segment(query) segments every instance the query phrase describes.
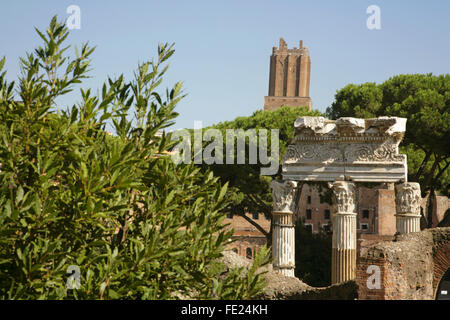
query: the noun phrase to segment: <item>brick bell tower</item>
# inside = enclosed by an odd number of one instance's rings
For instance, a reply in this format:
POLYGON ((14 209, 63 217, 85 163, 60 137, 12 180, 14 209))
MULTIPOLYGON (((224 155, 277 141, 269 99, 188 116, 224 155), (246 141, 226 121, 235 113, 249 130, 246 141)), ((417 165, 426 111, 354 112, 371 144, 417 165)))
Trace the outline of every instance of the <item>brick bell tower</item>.
POLYGON ((303 42, 301 39, 299 48, 288 49, 287 45, 283 38, 280 38, 279 48, 273 46, 273 52, 270 59, 270 65, 269 88, 268 96, 265 97, 264 110, 275 110, 283 105, 293 107, 304 106, 308 106, 309 110, 312 110, 312 102, 309 96, 311 60, 309 54, 308 48, 303 46, 303 42))

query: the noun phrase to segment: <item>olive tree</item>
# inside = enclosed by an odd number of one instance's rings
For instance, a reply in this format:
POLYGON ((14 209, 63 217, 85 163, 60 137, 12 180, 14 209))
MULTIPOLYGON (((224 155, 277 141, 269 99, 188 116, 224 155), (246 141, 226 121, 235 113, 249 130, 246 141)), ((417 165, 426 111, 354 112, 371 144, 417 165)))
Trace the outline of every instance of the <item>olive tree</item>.
POLYGON ((184 96, 181 83, 177 83, 162 96, 157 90, 167 69, 167 61, 174 52, 173 45, 160 44, 157 59, 139 64, 132 80, 128 82, 122 75, 114 79, 108 78, 97 95, 90 89, 81 89, 81 100, 65 111, 56 104, 58 98, 71 91, 85 79, 90 69, 90 56, 95 49, 84 43, 72 59, 65 54, 70 47, 64 45, 69 30, 54 17, 45 33, 36 29, 44 44, 20 60, 22 72, 16 82, 9 82, 3 69, 5 58, 0 61, 0 248, 0 297, 4 299, 171 299, 183 297, 213 299, 242 299, 254 297, 262 289, 263 281, 255 270, 267 261, 267 250, 262 250, 251 269, 242 278, 240 269, 233 269, 226 273, 219 259, 232 234, 223 224, 227 185, 219 182, 209 170, 203 171, 193 165, 175 165, 167 154, 173 144, 163 132, 176 118, 175 106, 184 96))

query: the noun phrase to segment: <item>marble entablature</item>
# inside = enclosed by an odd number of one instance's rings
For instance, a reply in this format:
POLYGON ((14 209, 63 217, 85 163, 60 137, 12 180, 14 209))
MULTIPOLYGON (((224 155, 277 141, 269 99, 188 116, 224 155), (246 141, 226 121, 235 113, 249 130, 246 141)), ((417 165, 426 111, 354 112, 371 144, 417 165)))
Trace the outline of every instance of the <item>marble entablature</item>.
POLYGON ((343 180, 359 182, 406 182, 407 171, 406 156, 398 153, 398 146, 404 135, 406 127, 406 119, 395 117, 382 117, 370 119, 362 119, 346 117, 335 120, 330 120, 323 117, 302 117, 295 120, 294 128, 295 132, 294 143, 288 146, 282 165, 283 180, 306 181, 330 181, 343 180))

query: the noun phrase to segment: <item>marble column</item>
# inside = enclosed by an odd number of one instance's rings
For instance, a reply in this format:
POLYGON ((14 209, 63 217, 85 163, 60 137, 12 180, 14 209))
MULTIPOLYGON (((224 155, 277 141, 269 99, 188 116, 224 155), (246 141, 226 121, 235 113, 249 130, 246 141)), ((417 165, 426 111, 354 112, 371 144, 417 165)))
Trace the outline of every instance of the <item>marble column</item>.
POLYGON ((406 182, 402 184, 396 185, 396 222, 397 232, 401 234, 405 234, 413 232, 420 232, 420 208, 421 196, 420 187, 419 183, 406 182))
POLYGON ((356 278, 356 226, 355 197, 355 184, 344 181, 337 181, 330 185, 333 192, 333 203, 332 226, 333 231, 332 240, 332 284, 340 283, 346 281, 351 280, 356 278))
POLYGON ((295 198, 297 182, 293 181, 279 181, 273 180, 271 184, 273 199, 273 216, 272 221, 273 225, 272 236, 272 249, 273 269, 286 276, 294 277, 295 261, 295 233, 294 226, 295 198))

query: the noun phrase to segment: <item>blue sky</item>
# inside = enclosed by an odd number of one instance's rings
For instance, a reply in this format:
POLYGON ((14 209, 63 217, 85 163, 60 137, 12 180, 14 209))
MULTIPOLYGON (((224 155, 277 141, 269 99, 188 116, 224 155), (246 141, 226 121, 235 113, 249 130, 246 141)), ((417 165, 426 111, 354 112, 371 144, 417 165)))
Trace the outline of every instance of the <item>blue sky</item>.
MULTIPOLYGON (((155 56, 158 42, 175 42, 176 53, 172 58, 163 89, 177 81, 184 81, 184 90, 188 95, 176 108, 180 115, 175 126, 192 128, 195 120, 201 120, 205 126, 237 117, 250 115, 256 110, 263 108, 264 98, 268 91, 269 61, 272 47, 278 45, 279 38, 283 37, 291 48, 301 39, 309 49, 312 61, 310 94, 314 108, 323 111, 333 102, 335 92, 349 83, 381 82, 396 74, 419 73, 445 74, 450 72, 450 1, 383 1, 379 0, 313 1, 292 0, 288 1, 242 0, 210 1, 99 1, 61 0, 33 1, 2 1, 0 13, 0 56, 6 56, 9 79, 13 80, 18 71, 18 58, 41 43, 33 27, 45 28, 53 15, 57 14, 61 20, 68 17, 66 10, 69 5, 76 4, 81 8, 81 29, 72 31, 68 40, 73 45, 87 41, 98 47, 92 57, 92 77, 85 85, 98 89, 108 75, 115 76, 123 73, 130 78, 139 61, 145 61, 155 56), (368 30, 366 7, 375 4, 381 8, 381 30, 368 30)), ((74 103, 79 94, 72 94, 60 101, 64 107, 74 103)))

